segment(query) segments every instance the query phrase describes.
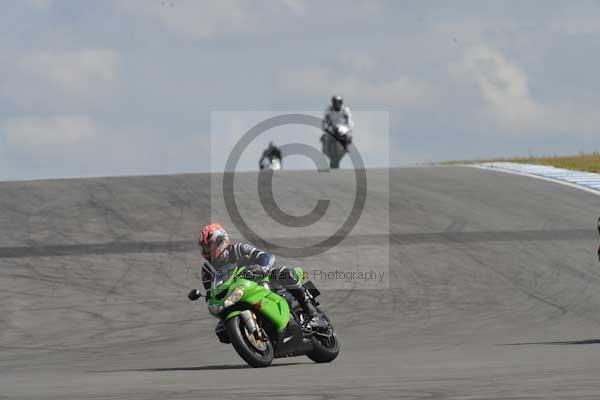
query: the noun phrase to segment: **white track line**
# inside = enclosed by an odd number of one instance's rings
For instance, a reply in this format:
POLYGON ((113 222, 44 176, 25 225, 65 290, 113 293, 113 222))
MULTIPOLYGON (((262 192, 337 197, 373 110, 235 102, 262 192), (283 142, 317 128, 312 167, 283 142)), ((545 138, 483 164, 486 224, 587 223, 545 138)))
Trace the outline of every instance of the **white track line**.
POLYGON ((466 166, 482 169, 514 174, 543 180, 560 184, 581 190, 600 196, 600 174, 583 172, 552 167, 529 164, 521 164, 506 162, 493 162, 495 163, 466 164, 466 166))

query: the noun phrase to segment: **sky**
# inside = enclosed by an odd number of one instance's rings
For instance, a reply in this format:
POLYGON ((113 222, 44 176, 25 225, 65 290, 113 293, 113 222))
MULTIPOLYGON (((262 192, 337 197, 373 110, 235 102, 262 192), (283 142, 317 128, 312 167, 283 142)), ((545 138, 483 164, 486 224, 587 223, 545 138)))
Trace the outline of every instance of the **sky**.
MULTIPOLYGON (((368 166, 404 166, 447 160, 512 156, 569 154, 599 150, 600 112, 600 1, 427 1, 377 1, 241 0, 197 1, 173 0, 4 0, 0 18, 0 180, 64 177, 187 173, 218 170, 251 120, 243 116, 306 111, 319 114, 327 105, 332 94, 341 94, 355 114, 357 146, 368 166), (373 115, 387 119, 372 126, 373 115), (220 129, 230 116, 229 125, 240 129, 220 129), (374 133, 384 125, 388 134, 374 133), (215 124, 215 116, 227 119, 215 124)), ((295 127, 299 140, 318 146, 318 135, 295 127)), ((261 136, 249 151, 258 152, 270 140, 284 138, 273 133, 261 136)), ((249 154, 238 167, 254 170, 259 154, 249 154)), ((305 167, 300 160, 288 166, 305 167)))

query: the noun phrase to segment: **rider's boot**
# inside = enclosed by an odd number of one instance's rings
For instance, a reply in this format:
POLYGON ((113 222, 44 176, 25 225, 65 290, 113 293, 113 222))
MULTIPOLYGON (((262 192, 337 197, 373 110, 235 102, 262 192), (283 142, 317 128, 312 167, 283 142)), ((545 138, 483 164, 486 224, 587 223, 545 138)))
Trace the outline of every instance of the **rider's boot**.
POLYGON ((318 311, 315 306, 311 301, 304 286, 300 285, 300 288, 288 289, 288 290, 294 297, 297 300, 304 312, 308 317, 307 322, 306 320, 305 325, 309 327, 313 330, 323 330, 327 329, 328 325, 324 319, 320 317, 318 311))

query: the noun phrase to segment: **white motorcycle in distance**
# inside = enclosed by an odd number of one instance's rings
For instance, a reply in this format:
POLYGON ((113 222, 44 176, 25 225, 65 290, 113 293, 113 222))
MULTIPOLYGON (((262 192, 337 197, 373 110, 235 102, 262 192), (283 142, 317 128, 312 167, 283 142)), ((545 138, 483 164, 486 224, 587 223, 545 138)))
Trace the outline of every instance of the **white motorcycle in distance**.
POLYGON ((351 131, 349 126, 345 124, 339 123, 334 126, 334 132, 329 131, 321 136, 322 148, 323 153, 330 159, 330 168, 335 169, 339 168, 339 164, 344 155, 347 153, 347 146, 352 142, 352 138, 350 134, 351 131))
POLYGON ((269 158, 267 157, 262 160, 260 165, 260 169, 263 170, 274 170, 272 171, 281 170, 282 168, 282 164, 280 159, 278 158, 269 158))

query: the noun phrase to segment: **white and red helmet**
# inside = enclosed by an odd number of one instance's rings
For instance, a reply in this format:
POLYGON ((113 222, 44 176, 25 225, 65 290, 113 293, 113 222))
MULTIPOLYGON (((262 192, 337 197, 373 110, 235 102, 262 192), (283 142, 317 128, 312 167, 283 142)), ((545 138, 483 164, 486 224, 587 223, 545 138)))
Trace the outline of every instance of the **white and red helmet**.
POLYGON ((213 223, 207 225, 202 228, 198 243, 202 251, 203 257, 210 262, 221 261, 226 259, 229 254, 228 248, 230 243, 228 235, 224 228, 219 223, 213 223))

